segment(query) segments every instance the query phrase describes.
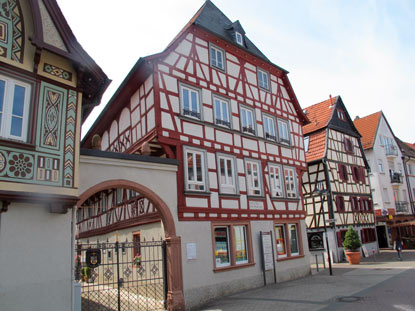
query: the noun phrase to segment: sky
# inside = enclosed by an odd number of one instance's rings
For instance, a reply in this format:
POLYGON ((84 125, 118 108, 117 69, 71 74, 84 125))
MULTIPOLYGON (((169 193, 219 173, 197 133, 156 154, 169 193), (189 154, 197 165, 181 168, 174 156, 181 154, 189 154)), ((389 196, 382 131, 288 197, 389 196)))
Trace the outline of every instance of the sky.
MULTIPOLYGON (((275 64, 289 71, 288 75, 300 105, 304 108, 327 99, 331 96, 340 95, 352 119, 365 116, 382 109, 395 135, 404 141, 415 143, 415 127, 413 122, 415 113, 415 98, 412 93, 415 88, 415 0, 291 0, 213 0, 214 4, 232 21, 239 20, 250 40, 275 64)), ((171 41, 203 4, 204 0, 56 0, 78 41, 112 81, 104 95, 100 106, 95 109, 83 126, 83 136, 138 59, 145 56, 163 51, 171 41)))

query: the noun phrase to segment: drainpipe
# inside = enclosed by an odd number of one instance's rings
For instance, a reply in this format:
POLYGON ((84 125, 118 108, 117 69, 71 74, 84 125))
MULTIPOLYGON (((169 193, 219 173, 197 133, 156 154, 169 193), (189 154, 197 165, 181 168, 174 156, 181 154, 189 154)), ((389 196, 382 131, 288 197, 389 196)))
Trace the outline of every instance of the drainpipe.
POLYGON ((406 179, 408 192, 409 198, 409 203, 411 207, 412 215, 415 215, 415 208, 413 203, 413 199, 410 182, 407 170, 407 161, 409 161, 409 156, 405 162, 405 156, 402 156, 403 166, 404 171, 406 179))
MULTIPOLYGON (((331 219, 335 219, 334 215, 333 202, 331 186, 330 177, 328 169, 328 166, 325 158, 323 158, 322 161, 324 168, 325 175, 325 179, 327 182, 327 187, 328 193, 327 198, 328 208, 329 214, 331 219)), ((336 256, 337 260, 339 260, 338 244, 336 230, 336 226, 335 222, 330 225, 333 231, 335 244, 336 256)))

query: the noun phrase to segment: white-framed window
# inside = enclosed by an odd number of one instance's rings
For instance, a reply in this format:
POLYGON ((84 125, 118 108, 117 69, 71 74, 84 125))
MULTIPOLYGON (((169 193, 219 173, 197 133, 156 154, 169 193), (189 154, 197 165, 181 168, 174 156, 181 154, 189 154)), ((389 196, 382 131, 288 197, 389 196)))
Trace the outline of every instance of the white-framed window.
POLYGON ((284 167, 284 172, 285 186, 286 194, 287 198, 296 198, 298 197, 297 193, 296 178, 296 173, 294 168, 286 167, 284 167))
POLYGON ((231 128, 231 117, 229 101, 226 100, 216 96, 214 96, 213 99, 214 104, 215 120, 215 124, 229 128, 231 128))
POLYGON ((245 161, 246 171, 246 172, 247 194, 253 196, 258 196, 262 195, 262 186, 261 177, 262 179, 261 170, 261 165, 259 161, 255 160, 247 160, 245 161))
POLYGON ((265 89, 265 90, 269 90, 269 77, 268 72, 267 72, 263 70, 258 68, 257 70, 258 82, 259 87, 265 89))
POLYGON ((337 114, 339 119, 345 121, 346 121, 346 119, 344 111, 340 109, 337 109, 337 114))
POLYGON ((289 236, 290 244, 291 256, 298 256, 300 253, 298 237, 297 225, 295 224, 290 224, 288 225, 289 229, 289 236))
POLYGON ((235 37, 236 41, 239 45, 243 46, 243 38, 241 33, 237 32, 235 32, 235 37))
POLYGON ((289 125, 288 121, 278 119, 278 128, 279 140, 281 143, 290 144, 290 134, 289 125))
POLYGON ((225 70, 224 60, 225 58, 225 52, 221 49, 213 45, 210 45, 210 65, 214 67, 223 70, 225 70))
POLYGON ((235 194, 238 192, 237 181, 236 164, 235 157, 222 154, 217 154, 217 164, 218 170, 219 184, 220 192, 226 194, 235 194))
POLYGON ((283 175, 282 168, 280 165, 272 164, 268 164, 268 168, 270 181, 270 186, 271 196, 274 197, 283 197, 284 195, 284 190, 283 175))
POLYGON ((389 193, 387 188, 383 188, 382 195, 384 202, 390 203, 388 202, 390 202, 390 198, 389 193))
POLYGON ((378 164, 378 167, 379 173, 384 173, 385 171, 384 172, 383 161, 380 159, 377 160, 378 164))
POLYGON ((256 131, 254 114, 252 109, 241 106, 240 108, 240 112, 241 128, 243 133, 247 133, 255 135, 256 131))
POLYGON ((30 92, 31 88, 29 84, 7 77, 0 75, 0 138, 11 139, 21 141, 27 141, 28 124, 30 99, 30 92))
POLYGON ((180 84, 180 95, 181 103, 182 115, 190 117, 201 120, 201 117, 200 90, 186 85, 180 84))
POLYGON ((413 169, 413 165, 408 163, 407 167, 408 169, 408 174, 411 175, 414 173, 413 169))
POLYGON ((277 137, 276 138, 276 134, 275 119, 272 117, 267 115, 263 115, 263 122, 264 134, 264 138, 267 139, 271 140, 276 141, 277 137))
POLYGON ((286 237, 285 230, 285 226, 283 225, 277 224, 279 225, 275 225, 275 231, 276 247, 277 258, 282 258, 287 257, 286 237))
POLYGON ((194 191, 205 192, 207 191, 206 172, 205 151, 186 147, 184 149, 184 158, 185 180, 185 190, 190 191, 194 191))
POLYGON ((227 226, 218 226, 214 228, 215 250, 215 259, 216 267, 222 267, 231 266, 230 249, 229 227, 227 226))
POLYGON ((309 148, 309 140, 310 142, 309 136, 305 136, 304 139, 304 148, 305 152, 308 152, 309 148))

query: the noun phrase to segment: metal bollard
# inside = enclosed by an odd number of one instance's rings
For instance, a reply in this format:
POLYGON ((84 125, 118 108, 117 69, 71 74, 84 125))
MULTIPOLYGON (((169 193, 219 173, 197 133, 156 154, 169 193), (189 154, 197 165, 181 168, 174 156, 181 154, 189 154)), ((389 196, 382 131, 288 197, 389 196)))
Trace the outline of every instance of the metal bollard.
POLYGON ((318 257, 319 256, 315 255, 316 263, 316 267, 318 273, 319 271, 318 258, 318 257))

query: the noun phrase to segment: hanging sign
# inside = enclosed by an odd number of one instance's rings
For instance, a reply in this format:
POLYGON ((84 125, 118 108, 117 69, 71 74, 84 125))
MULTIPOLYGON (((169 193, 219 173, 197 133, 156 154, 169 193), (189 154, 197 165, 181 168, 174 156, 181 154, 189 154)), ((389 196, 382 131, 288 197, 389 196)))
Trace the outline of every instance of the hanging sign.
POLYGON ((100 249, 94 249, 90 248, 92 249, 87 249, 86 254, 86 265, 91 268, 95 268, 98 267, 101 263, 101 253, 100 249))

